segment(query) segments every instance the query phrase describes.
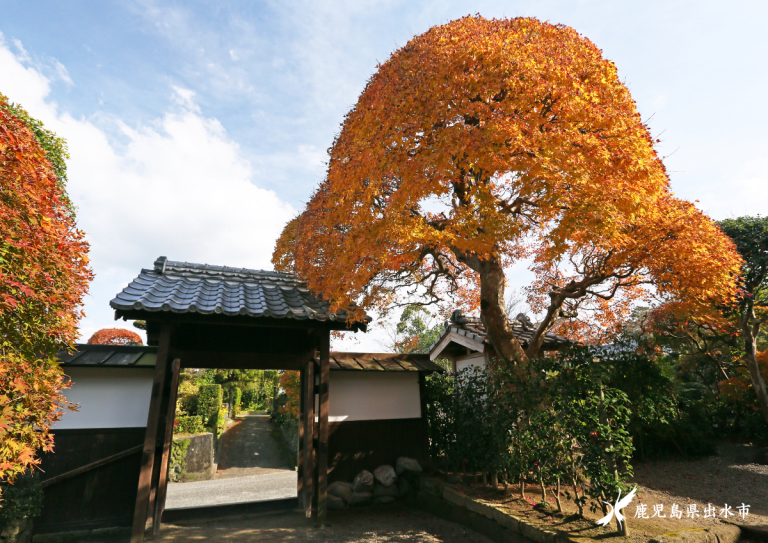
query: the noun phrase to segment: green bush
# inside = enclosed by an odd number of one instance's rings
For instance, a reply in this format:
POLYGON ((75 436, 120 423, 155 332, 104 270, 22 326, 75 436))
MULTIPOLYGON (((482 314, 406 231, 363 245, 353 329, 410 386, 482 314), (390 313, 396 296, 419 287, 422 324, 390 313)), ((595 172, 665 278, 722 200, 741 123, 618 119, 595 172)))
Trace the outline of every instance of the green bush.
POLYGON ((199 385, 186 374, 181 374, 186 378, 179 383, 177 394, 177 416, 190 415, 195 414, 197 410, 197 402, 199 389, 199 385))
POLYGON ((223 433, 226 428, 227 415, 227 411, 226 407, 221 407, 214 417, 209 420, 208 426, 213 433, 215 438, 218 439, 223 433))
POLYGON ((241 407, 242 391, 240 388, 236 387, 233 393, 233 401, 232 416, 234 417, 238 415, 241 407))
POLYGON ((173 429, 174 434, 182 433, 197 434, 202 433, 206 431, 202 416, 180 416, 175 419, 174 430, 173 429))
POLYGON ((170 482, 177 482, 181 481, 186 472, 186 458, 187 450, 191 442, 189 439, 180 439, 172 441, 169 475, 170 482))
POLYGON ((215 384, 208 384, 199 386, 197 405, 197 415, 202 416, 205 424, 212 428, 215 426, 215 420, 223 402, 223 393, 221 385, 215 384))
POLYGON ((43 493, 39 478, 36 473, 27 472, 18 476, 12 485, 4 481, 0 486, 0 521, 0 529, 4 528, 10 521, 36 517, 40 513, 42 506, 43 493))
POLYGON ((577 490, 575 496, 565 492, 576 504, 581 512, 588 503, 593 510, 602 506, 601 500, 627 490, 626 480, 632 473, 630 460, 634 450, 629 430, 632 413, 627 393, 607 385, 606 368, 589 349, 576 349, 558 357, 532 360, 524 372, 498 364, 492 373, 471 367, 452 375, 433 374, 426 382, 427 419, 431 456, 450 470, 495 473, 508 482, 528 481, 538 483, 544 492, 545 487, 565 483, 577 490))

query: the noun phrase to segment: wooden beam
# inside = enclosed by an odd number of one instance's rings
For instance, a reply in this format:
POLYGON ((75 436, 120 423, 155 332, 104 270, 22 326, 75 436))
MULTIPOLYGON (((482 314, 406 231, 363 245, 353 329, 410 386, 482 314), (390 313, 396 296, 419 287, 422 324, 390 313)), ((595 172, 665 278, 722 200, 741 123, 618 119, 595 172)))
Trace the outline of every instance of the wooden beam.
POLYGON ((434 361, 436 358, 440 358, 441 353, 453 342, 473 351, 482 353, 485 349, 484 343, 452 331, 450 331, 444 336, 432 350, 430 354, 430 360, 434 361))
POLYGON ((327 497, 328 475, 328 449, 329 427, 329 386, 330 366, 329 362, 330 350, 330 332, 321 332, 319 349, 320 361, 319 403, 317 460, 318 468, 318 506, 317 522, 321 525, 326 524, 328 505, 327 497))
POLYGON ((303 486, 303 501, 302 506, 307 518, 311 518, 313 511, 312 505, 314 492, 313 480, 315 471, 314 460, 314 430, 315 406, 314 397, 315 363, 311 359, 306 365, 304 371, 305 378, 301 392, 304 405, 300 426, 303 430, 302 452, 303 462, 302 482, 303 486))
POLYGON ((141 463, 138 487, 130 543, 143 543, 150 497, 150 491, 160 415, 160 407, 168 364, 172 331, 170 323, 164 323, 161 328, 151 397, 141 463))
POLYGON ((230 352, 208 351, 177 350, 173 354, 181 359, 181 368, 210 368, 233 369, 277 369, 300 370, 305 366, 311 355, 309 351, 303 354, 280 354, 249 352, 230 352))
POLYGON ((153 522, 153 535, 159 535, 162 516, 165 506, 168 479, 169 461, 172 443, 178 385, 180 370, 180 359, 176 358, 173 362, 171 370, 170 381, 170 390, 168 390, 168 403, 165 418, 165 428, 161 459, 159 469, 159 477, 156 494, 153 522))
POLYGON ((302 329, 347 331, 356 332, 360 330, 366 331, 368 323, 357 322, 348 327, 346 321, 335 321, 327 320, 323 321, 312 319, 301 320, 286 318, 253 317, 245 315, 238 315, 178 313, 158 311, 154 312, 139 310, 115 310, 115 320, 144 320, 148 322, 201 323, 208 325, 243 326, 302 329))
POLYGON ((107 457, 93 462, 86 465, 45 480, 40 483, 43 488, 56 484, 62 481, 105 465, 120 459, 142 451, 144 445, 139 445, 107 457))

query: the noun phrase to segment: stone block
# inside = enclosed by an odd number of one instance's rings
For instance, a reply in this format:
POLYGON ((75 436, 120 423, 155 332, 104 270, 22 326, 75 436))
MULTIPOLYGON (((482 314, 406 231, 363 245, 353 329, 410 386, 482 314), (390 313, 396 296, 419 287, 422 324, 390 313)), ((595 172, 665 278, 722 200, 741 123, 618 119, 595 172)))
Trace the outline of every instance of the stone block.
POLYGON ((508 514, 504 509, 494 508, 493 514, 493 518, 499 525, 504 527, 516 533, 520 533, 519 524, 518 519, 510 514, 508 514))
POLYGON ((548 540, 547 534, 545 534, 544 530, 532 524, 525 522, 520 522, 520 531, 522 535, 538 543, 554 543, 548 540))
POLYGON ((443 487, 443 499, 461 507, 465 507, 466 505, 467 499, 465 495, 453 489, 448 487, 443 487))
POLYGON ((438 497, 442 497, 443 493, 444 483, 438 479, 427 477, 422 477, 420 482, 421 490, 428 494, 438 497))
POLYGON ((465 505, 469 510, 478 514, 484 516, 489 519, 493 519, 493 512, 495 508, 483 502, 467 498, 465 505))
POLYGON ((108 527, 106 528, 99 528, 91 530, 91 535, 100 537, 109 536, 113 536, 130 535, 132 529, 128 527, 108 527))

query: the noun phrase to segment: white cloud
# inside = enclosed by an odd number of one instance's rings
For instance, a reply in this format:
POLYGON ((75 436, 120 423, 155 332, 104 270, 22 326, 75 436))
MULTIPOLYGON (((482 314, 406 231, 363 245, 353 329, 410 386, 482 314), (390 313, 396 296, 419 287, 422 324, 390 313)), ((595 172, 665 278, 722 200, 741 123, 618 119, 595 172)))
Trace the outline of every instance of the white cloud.
POLYGON ((174 92, 172 97, 176 103, 188 110, 200 113, 201 111, 198 105, 193 101, 196 94, 194 91, 175 86, 171 86, 174 92))
POLYGON ((68 141, 71 158, 68 164, 69 194, 78 209, 78 222, 91 244, 91 260, 96 276, 85 304, 86 318, 81 325, 82 340, 101 327, 115 326, 108 301, 144 267, 150 267, 157 256, 164 255, 171 259, 268 269, 274 243, 284 224, 295 215, 295 210, 273 192, 259 188, 251 182, 254 170, 236 142, 229 139, 223 126, 215 119, 204 117, 194 100, 194 92, 174 86, 173 97, 182 107, 180 111, 166 113, 149 126, 134 126, 118 119, 107 122, 107 129, 87 119, 76 119, 64 112, 50 99, 50 81, 37 70, 25 66, 23 55, 15 55, 0 40, 0 90, 68 141), (120 146, 115 144, 108 129, 122 137, 120 146))
POLYGON ((69 74, 66 68, 62 63, 57 60, 54 60, 54 64, 55 70, 60 79, 64 81, 68 85, 72 86, 74 83, 69 74))
POLYGON ((14 45, 18 52, 19 59, 25 62, 31 60, 29 55, 23 46, 22 42, 20 40, 13 38, 12 42, 14 45))
POLYGON ((234 49, 230 49, 229 52, 229 54, 232 60, 235 61, 239 60, 239 56, 238 55, 234 49))

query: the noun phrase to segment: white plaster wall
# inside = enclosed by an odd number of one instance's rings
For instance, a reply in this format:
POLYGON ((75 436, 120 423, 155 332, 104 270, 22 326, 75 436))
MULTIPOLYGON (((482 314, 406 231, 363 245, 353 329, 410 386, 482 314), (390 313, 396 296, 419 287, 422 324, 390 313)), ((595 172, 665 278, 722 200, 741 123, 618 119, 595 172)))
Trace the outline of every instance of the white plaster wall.
POLYGON ((471 356, 462 360, 457 360, 456 365, 457 371, 470 367, 476 367, 480 368, 484 367, 485 363, 485 357, 483 353, 479 353, 475 356, 471 356))
POLYGON ((335 371, 330 373, 329 408, 329 420, 333 422, 417 418, 421 417, 420 395, 417 372, 379 372, 335 371))
POLYGON ((154 368, 64 367, 65 372, 71 379, 73 383, 72 387, 64 391, 64 395, 69 401, 80 404, 79 410, 75 412, 65 411, 60 421, 54 425, 54 429, 106 428, 139 427, 146 426, 153 381, 154 368))

